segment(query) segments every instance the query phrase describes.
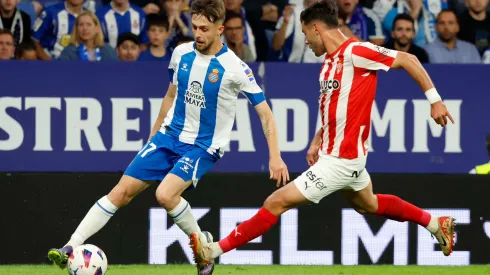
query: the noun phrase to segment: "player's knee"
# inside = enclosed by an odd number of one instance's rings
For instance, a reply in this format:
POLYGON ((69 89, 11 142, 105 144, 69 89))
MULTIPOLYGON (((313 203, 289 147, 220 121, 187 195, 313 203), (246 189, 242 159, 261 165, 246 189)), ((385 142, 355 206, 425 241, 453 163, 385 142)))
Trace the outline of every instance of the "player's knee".
POLYGON ((278 195, 274 193, 268 197, 264 203, 264 207, 272 213, 278 215, 282 213, 287 210, 287 204, 283 198, 279 195, 278 195))
POLYGON ((120 208, 127 205, 133 198, 133 196, 124 188, 115 188, 109 193, 108 198, 111 202, 112 203, 119 208, 120 208))
POLYGON ((165 190, 157 190, 156 194, 156 198, 159 204, 166 209, 169 210, 173 209, 179 202, 179 196, 174 196, 174 195, 164 191, 165 190))

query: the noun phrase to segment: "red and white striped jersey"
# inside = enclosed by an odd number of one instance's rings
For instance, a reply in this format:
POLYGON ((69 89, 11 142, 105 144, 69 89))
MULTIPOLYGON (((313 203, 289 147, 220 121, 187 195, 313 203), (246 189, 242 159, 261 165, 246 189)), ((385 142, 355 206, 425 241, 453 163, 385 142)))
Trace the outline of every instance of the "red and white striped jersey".
POLYGON ((321 90, 319 100, 322 123, 322 134, 321 151, 326 154, 341 158, 354 159, 368 155, 366 142, 370 133, 371 111, 375 96, 377 81, 377 70, 388 71, 393 63, 398 52, 391 50, 366 42, 359 42, 352 38, 342 44, 334 53, 327 55, 321 70, 319 78, 321 90))

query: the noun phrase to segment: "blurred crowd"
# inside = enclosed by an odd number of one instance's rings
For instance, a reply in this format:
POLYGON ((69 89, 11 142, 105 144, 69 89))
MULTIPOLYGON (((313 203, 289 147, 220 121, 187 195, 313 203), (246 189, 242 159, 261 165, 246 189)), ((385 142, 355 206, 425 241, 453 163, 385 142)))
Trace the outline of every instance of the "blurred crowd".
MULTIPOLYGON (((0 60, 16 59, 21 60, 73 60, 96 61, 111 60, 134 61, 168 61, 174 48, 179 44, 193 40, 190 10, 190 0, 23 0, 0 0, 0 60)), ((479 63, 490 64, 490 31, 489 0, 337 0, 339 8, 339 27, 345 35, 392 49, 412 53, 423 63, 445 63, 460 64, 479 63)), ((303 63, 322 62, 324 57, 317 57, 308 49, 301 29, 300 12, 318 0, 223 0, 227 10, 222 41, 245 62, 264 61, 303 63)))

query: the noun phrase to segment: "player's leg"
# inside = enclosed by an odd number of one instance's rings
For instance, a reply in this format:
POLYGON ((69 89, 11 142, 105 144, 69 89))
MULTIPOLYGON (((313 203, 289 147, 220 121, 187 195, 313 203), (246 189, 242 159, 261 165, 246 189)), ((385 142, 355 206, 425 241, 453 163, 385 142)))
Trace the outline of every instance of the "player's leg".
POLYGON ((452 252, 452 248, 454 244, 454 219, 451 217, 436 217, 414 205, 394 195, 380 194, 374 194, 372 184, 368 173, 365 169, 359 175, 351 186, 353 190, 344 190, 344 196, 351 204, 356 211, 361 214, 371 214, 381 216, 393 220, 401 222, 409 221, 424 227, 437 238, 441 246, 443 253, 447 256, 452 252))
POLYGON ((137 154, 135 158, 128 167, 119 182, 108 195, 103 197, 95 203, 93 207, 88 212, 71 237, 69 241, 63 248, 57 249, 51 249, 48 253, 48 258, 61 268, 65 267, 69 255, 74 247, 81 245, 91 236, 101 230, 118 209, 126 205, 135 197, 149 186, 152 181, 164 179, 162 178, 169 171, 172 166, 174 157, 169 150, 165 149, 166 137, 162 134, 158 132, 146 146, 137 154))
POLYGON ((57 249, 51 249, 48 253, 48 258, 62 269, 65 267, 69 255, 72 251, 72 249, 82 244, 90 237, 103 228, 118 209, 126 205, 135 197, 149 186, 150 184, 140 180, 133 178, 129 176, 123 175, 118 184, 114 187, 110 193, 97 201, 90 209, 73 234, 68 242, 63 248, 57 249))
POLYGON ((329 194, 343 188, 343 180, 339 179, 330 163, 330 159, 321 157, 316 164, 311 167, 291 183, 276 191, 266 199, 263 206, 256 215, 240 224, 225 238, 220 241, 211 244, 207 243, 204 239, 193 233, 190 238, 191 240, 190 244, 195 255, 198 265, 204 266, 212 260, 222 254, 241 246, 250 241, 262 235, 275 225, 280 215, 290 209, 297 207, 310 201, 316 203, 329 194))
POLYGON ((219 159, 202 149, 192 145, 184 144, 180 144, 177 149, 181 152, 181 156, 176 161, 173 167, 169 173, 164 179, 157 189, 156 194, 157 199, 160 205, 167 210, 167 213, 172 217, 174 221, 185 234, 189 235, 193 232, 202 232, 195 218, 192 213, 190 204, 181 196, 184 191, 190 188, 195 188, 200 179, 214 164, 219 159))

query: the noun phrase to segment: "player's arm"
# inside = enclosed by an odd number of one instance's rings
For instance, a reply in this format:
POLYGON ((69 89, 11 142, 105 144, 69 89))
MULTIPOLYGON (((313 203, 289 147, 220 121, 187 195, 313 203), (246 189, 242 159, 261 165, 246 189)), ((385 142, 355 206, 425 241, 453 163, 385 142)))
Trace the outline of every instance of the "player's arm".
POLYGON ((288 170, 286 166, 281 157, 278 142, 278 137, 276 123, 273 115, 271 110, 269 106, 265 100, 255 106, 257 112, 260 119, 265 137, 267 141, 269 150, 270 166, 270 179, 277 179, 277 187, 279 187, 282 179, 284 186, 289 180, 289 175, 288 170))
POLYGON ((319 151, 321 143, 323 129, 322 128, 318 130, 313 139, 307 152, 307 157, 306 157, 308 165, 311 166, 315 164, 318 160, 319 156, 319 151))
POLYGON ((176 86, 172 83, 170 83, 166 94, 162 102, 158 116, 152 128, 150 135, 148 139, 149 140, 155 135, 164 121, 165 117, 166 117, 168 112, 172 106, 174 100, 176 96, 176 86))
POLYGON ((387 71, 391 68, 398 69, 404 68, 408 73, 417 83, 421 87, 425 94, 431 105, 431 115, 438 125, 444 126, 447 125, 447 116, 454 124, 454 121, 436 90, 428 74, 417 58, 413 55, 403 52, 387 49, 380 46, 376 46, 370 43, 362 43, 352 47, 352 61, 354 65, 359 68, 363 68, 369 70, 382 70, 387 71))
POLYGON ((403 52, 398 52, 398 53, 391 67, 391 68, 398 69, 402 68, 412 77, 425 93, 427 98, 431 104, 431 116, 437 123, 443 127, 447 125, 447 118, 449 118, 454 125, 454 120, 443 102, 441 97, 438 93, 430 77, 425 69, 420 62, 417 57, 411 54, 403 52))

